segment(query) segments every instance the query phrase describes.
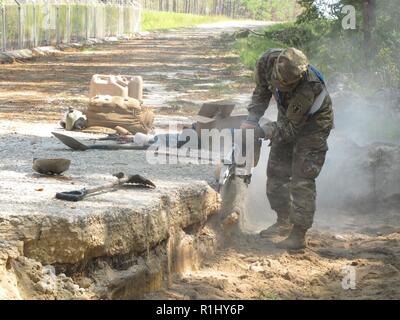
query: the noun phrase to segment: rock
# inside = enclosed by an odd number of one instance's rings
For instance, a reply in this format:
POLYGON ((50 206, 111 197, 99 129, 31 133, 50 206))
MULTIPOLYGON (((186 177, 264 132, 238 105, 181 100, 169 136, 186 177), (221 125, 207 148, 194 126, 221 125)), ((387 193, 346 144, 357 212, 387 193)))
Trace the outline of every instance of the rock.
POLYGON ((3 64, 10 64, 15 62, 15 58, 12 57, 3 53, 0 53, 0 63, 3 64))
POLYGON ((40 292, 46 294, 53 293, 54 291, 54 287, 51 283, 47 283, 43 281, 38 281, 40 282, 36 283, 35 288, 36 289, 40 292))
POLYGON ((18 60, 28 60, 33 58, 33 54, 32 50, 28 49, 20 49, 22 50, 18 50, 8 51, 4 53, 3 54, 8 56, 13 59, 18 60))
POLYGON ((239 215, 237 212, 234 212, 230 214, 222 221, 223 226, 230 226, 238 223, 239 221, 240 216, 239 215))
POLYGON ((324 284, 321 282, 322 281, 316 278, 315 278, 311 280, 310 283, 312 286, 321 286, 324 284))
POLYGON ((292 275, 288 272, 287 272, 283 274, 282 277, 282 278, 287 280, 290 281, 293 279, 292 275))
POLYGON ((84 277, 82 277, 82 278, 78 280, 78 282, 79 286, 85 289, 89 288, 92 284, 93 282, 90 278, 84 277))
POLYGON ((259 257, 247 257, 243 259, 245 262, 254 263, 259 261, 259 257))
POLYGON ((250 265, 249 270, 261 273, 265 271, 265 268, 263 266, 256 264, 252 264, 254 265, 250 265))
POLYGON ((347 241, 347 240, 344 236, 340 235, 334 235, 333 238, 340 241, 347 241))
POLYGON ((54 266, 50 265, 47 265, 43 267, 43 273, 50 275, 56 275, 56 271, 54 266))
POLYGON ((17 259, 20 255, 20 253, 19 242, 13 241, 6 241, 0 240, 0 266, 6 264, 9 260, 10 259, 17 259))
POLYGON ((42 275, 41 275, 38 273, 31 273, 30 275, 29 273, 29 278, 35 283, 37 283, 43 279, 42 275))
POLYGON ((45 56, 60 55, 61 53, 62 52, 55 47, 51 46, 45 46, 43 47, 39 47, 32 49, 33 55, 41 56, 45 56))

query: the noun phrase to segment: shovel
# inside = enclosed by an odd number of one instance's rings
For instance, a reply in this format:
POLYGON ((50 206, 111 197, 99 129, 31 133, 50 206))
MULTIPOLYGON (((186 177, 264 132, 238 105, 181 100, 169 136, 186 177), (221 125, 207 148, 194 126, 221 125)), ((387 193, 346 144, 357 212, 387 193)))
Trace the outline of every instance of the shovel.
POLYGON ((54 132, 51 133, 64 144, 72 149, 76 151, 97 150, 146 150, 151 146, 149 145, 142 146, 126 145, 122 145, 114 144, 110 145, 106 144, 102 145, 100 144, 96 144, 88 146, 73 138, 69 136, 54 132))
POLYGON ((77 202, 82 200, 87 196, 95 194, 106 191, 111 191, 116 188, 117 188, 126 184, 132 185, 136 185, 147 188, 156 188, 156 185, 151 181, 139 175, 131 175, 126 177, 122 172, 113 176, 118 177, 118 181, 114 182, 114 183, 90 189, 86 189, 86 188, 79 190, 67 192, 61 192, 56 194, 56 198, 60 200, 68 201, 73 202, 77 202))

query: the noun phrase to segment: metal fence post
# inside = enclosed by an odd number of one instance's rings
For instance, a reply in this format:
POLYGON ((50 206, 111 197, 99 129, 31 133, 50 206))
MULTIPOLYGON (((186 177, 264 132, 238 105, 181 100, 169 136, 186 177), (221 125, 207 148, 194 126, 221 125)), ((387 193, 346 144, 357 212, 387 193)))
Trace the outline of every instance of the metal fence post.
POLYGON ((142 12, 142 6, 141 1, 134 1, 132 2, 133 10, 134 12, 137 11, 137 15, 134 13, 135 19, 136 20, 134 24, 134 32, 138 33, 141 32, 141 28, 142 12))
POLYGON ((56 43, 57 45, 60 44, 60 23, 59 6, 57 2, 56 4, 56 23, 55 21, 56 25, 56 43))
POLYGON ((130 20, 129 24, 130 32, 132 33, 136 32, 134 31, 135 27, 135 16, 134 5, 133 1, 128 2, 130 3, 130 9, 129 7, 130 13, 130 20))
POLYGON ((122 2, 122 0, 119 4, 119 6, 118 13, 119 11, 118 20, 118 36, 122 36, 124 32, 123 24, 124 18, 124 6, 122 2))
POLYGON ((37 25, 36 8, 36 4, 35 2, 31 2, 34 4, 32 4, 33 20, 33 47, 36 47, 37 45, 37 25))
POLYGON ((105 35, 108 37, 109 37, 111 33, 111 29, 112 25, 111 26, 111 21, 110 16, 111 18, 111 13, 112 13, 110 9, 112 9, 111 7, 111 3, 108 7, 105 3, 105 13, 106 11, 105 17, 105 21, 104 25, 106 33, 105 31, 105 35))
POLYGON ((0 0, 0 33, 0 51, 4 51, 44 45, 59 44, 64 42, 79 41, 90 38, 118 37, 140 31, 142 10, 141 1, 127 0, 22 0, 15 0, 6 4, 5 1, 0 0), (32 23, 28 27, 27 23, 32 23))
POLYGON ((88 20, 88 4, 89 6, 88 0, 86 0, 85 3, 85 38, 87 39, 89 38, 89 34, 88 25, 89 25, 88 20))
POLYGON ((2 50, 4 53, 7 49, 7 45, 6 44, 7 40, 6 35, 6 9, 4 4, 3 2, 1 10, 2 18, 2 50))
POLYGON ((106 6, 104 3, 101 5, 103 9, 102 20, 101 28, 102 30, 101 29, 102 34, 102 38, 105 38, 106 36, 106 23, 107 19, 106 15, 107 13, 106 6))
POLYGON ((142 32, 142 19, 143 7, 142 2, 139 6, 139 12, 138 27, 138 32, 142 32))
POLYGON ((121 4, 119 0, 117 3, 118 12, 117 23, 117 36, 118 38, 121 34, 120 26, 121 16, 121 4))
POLYGON ((67 16, 66 20, 67 26, 66 30, 67 34, 67 43, 71 43, 71 6, 70 1, 68 1, 67 12, 67 16))
POLYGON ((76 31, 77 37, 76 35, 77 41, 78 43, 80 39, 79 21, 80 17, 80 12, 79 1, 77 1, 76 4, 77 7, 76 12, 76 31))
POLYGON ((49 3, 48 1, 50 0, 45 0, 45 27, 44 25, 45 31, 45 41, 46 45, 49 45, 50 43, 50 16, 49 3))
POLYGON ((95 2, 91 3, 93 4, 93 37, 96 38, 97 38, 97 9, 96 4, 95 2))
POLYGON ((20 4, 17 0, 13 0, 17 3, 18 11, 18 25, 17 29, 18 35, 18 49, 22 49, 22 16, 21 11, 22 9, 20 4))

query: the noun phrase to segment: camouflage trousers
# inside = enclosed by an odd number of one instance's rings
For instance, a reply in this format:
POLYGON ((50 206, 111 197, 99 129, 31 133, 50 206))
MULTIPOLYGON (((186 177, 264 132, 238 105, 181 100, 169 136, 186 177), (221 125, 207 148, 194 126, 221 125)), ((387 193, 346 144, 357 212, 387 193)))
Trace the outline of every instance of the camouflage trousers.
POLYGON ((285 219, 289 217, 292 223, 306 229, 310 229, 313 223, 316 206, 316 179, 319 175, 324 164, 326 154, 328 149, 327 139, 331 130, 326 130, 328 131, 315 133, 307 136, 300 136, 294 142, 288 143, 272 143, 270 153, 267 171, 267 195, 272 209, 278 213, 278 219, 285 219))

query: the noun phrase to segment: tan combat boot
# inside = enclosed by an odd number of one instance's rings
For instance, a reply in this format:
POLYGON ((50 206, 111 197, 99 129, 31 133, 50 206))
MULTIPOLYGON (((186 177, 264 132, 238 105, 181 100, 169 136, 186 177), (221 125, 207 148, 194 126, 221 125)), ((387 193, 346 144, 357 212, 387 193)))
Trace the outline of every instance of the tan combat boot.
POLYGON ((298 250, 305 249, 306 247, 306 242, 305 237, 307 230, 298 226, 294 225, 292 230, 288 238, 276 244, 276 247, 281 249, 294 250, 298 250))
POLYGON ((260 237, 264 238, 268 238, 278 236, 288 236, 292 228, 292 225, 287 217, 283 218, 278 218, 278 221, 274 224, 268 228, 260 232, 260 237))

